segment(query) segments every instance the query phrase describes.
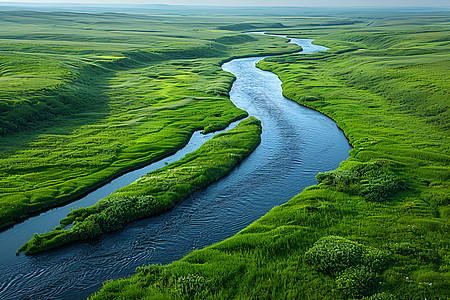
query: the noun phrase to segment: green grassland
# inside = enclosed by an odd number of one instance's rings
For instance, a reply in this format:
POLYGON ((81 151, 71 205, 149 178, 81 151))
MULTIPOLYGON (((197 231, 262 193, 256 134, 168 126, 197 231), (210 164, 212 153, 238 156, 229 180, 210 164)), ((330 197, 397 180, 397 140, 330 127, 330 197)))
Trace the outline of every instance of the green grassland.
POLYGON ((309 55, 292 54, 270 58, 259 63, 260 68, 274 72, 282 79, 285 96, 301 104, 322 112, 333 118, 344 131, 354 148, 349 158, 336 171, 317 174, 318 185, 310 187, 284 205, 275 208, 266 215, 233 237, 215 245, 191 253, 181 260, 165 266, 153 265, 137 268, 137 274, 129 278, 107 282, 91 299, 374 299, 449 299, 450 274, 449 139, 449 92, 450 44, 449 17, 411 15, 404 17, 380 19, 373 26, 347 25, 343 28, 301 25, 294 28, 272 30, 272 32, 317 39, 316 43, 330 47, 330 51, 309 55))
MULTIPOLYGON (((221 63, 234 57, 293 52, 300 49, 281 38, 244 35, 218 27, 244 22, 245 18, 154 16, 107 13, 101 14, 17 12, 0 12, 0 231, 33 214, 67 202, 125 172, 169 155, 186 144, 195 130, 209 132, 225 128, 230 122, 247 116, 246 112, 236 108, 227 97, 234 77, 220 69, 221 63)), ((262 28, 275 22, 271 19, 250 23, 255 28, 262 28)))
POLYGON ((30 241, 20 248, 18 252, 23 251, 27 254, 32 254, 48 250, 71 242, 87 240, 97 237, 103 233, 119 229, 131 221, 159 213, 172 207, 187 196, 226 175, 236 165, 253 151, 260 142, 261 124, 257 119, 251 117, 240 122, 237 127, 224 133, 219 134, 203 144, 199 149, 187 155, 182 159, 168 165, 161 169, 149 173, 137 181, 116 191, 93 206, 70 211, 69 216, 61 221, 63 225, 48 233, 34 236, 30 241), (64 228, 68 225, 74 225, 69 229, 64 228))

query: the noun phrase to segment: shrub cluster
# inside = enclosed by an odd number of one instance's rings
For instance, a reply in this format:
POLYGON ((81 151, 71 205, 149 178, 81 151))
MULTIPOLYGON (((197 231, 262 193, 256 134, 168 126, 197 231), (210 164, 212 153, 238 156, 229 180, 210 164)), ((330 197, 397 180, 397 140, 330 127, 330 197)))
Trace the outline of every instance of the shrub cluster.
POLYGON ((377 275, 369 268, 365 266, 359 266, 355 267, 351 267, 345 270, 339 275, 337 276, 335 281, 338 289, 345 295, 349 297, 356 298, 367 295, 376 290, 377 286, 377 275))
POLYGON ((401 180, 390 168, 388 162, 382 161, 362 164, 349 170, 339 170, 316 174, 316 180, 320 183, 336 186, 339 189, 348 192, 354 191, 358 194, 364 197, 367 201, 376 202, 383 202, 388 200, 396 193, 405 189, 405 185, 401 180))
POLYGON ((338 289, 345 295, 349 297, 360 297, 369 295, 377 290, 378 274, 388 267, 390 261, 387 255, 377 249, 371 248, 338 236, 327 236, 317 241, 305 254, 304 259, 306 263, 312 266, 317 270, 323 273, 333 276, 338 289))

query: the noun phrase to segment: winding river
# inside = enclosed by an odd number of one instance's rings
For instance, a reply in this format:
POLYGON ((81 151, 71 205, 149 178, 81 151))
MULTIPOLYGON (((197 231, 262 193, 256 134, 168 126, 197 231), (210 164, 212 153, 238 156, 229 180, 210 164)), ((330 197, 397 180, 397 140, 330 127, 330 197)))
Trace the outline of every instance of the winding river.
MULTIPOLYGON (((195 149, 212 136, 195 133, 188 145, 174 155, 142 169, 128 173, 75 202, 29 219, 0 234, 0 299, 83 299, 100 288, 103 281, 127 276, 134 273, 135 268, 147 264, 166 264, 179 259, 192 250, 207 246, 232 236, 262 216, 275 206, 285 203, 308 186, 316 184, 315 175, 319 172, 332 170, 338 167, 339 163, 348 158, 350 147, 346 138, 333 120, 317 112, 298 105, 282 96, 281 82, 275 74, 257 69, 254 64, 265 57, 253 57, 233 60, 223 65, 223 69, 234 74, 237 78, 230 93, 231 99, 236 105, 262 121, 263 130, 261 143, 254 152, 224 178, 201 191, 197 192, 166 213, 131 223, 122 230, 105 235, 95 242, 75 244, 46 253, 29 257, 22 255, 16 256, 14 252, 36 232, 50 231, 74 207, 91 205, 121 186, 128 184, 150 171, 164 166, 165 162, 175 161, 195 149)), ((326 50, 327 48, 315 45, 306 39, 294 39, 290 41, 303 47, 303 54, 326 50)))

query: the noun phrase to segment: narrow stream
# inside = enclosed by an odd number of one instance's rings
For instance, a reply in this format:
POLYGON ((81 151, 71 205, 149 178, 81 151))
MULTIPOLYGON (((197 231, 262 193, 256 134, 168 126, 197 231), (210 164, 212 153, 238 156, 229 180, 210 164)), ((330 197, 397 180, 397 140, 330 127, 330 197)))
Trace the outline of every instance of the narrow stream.
MULTIPOLYGON (((192 250, 207 246, 232 236, 262 216, 275 206, 283 204, 307 187, 316 183, 315 176, 318 172, 336 169, 343 160, 348 158, 350 147, 345 136, 333 120, 317 112, 298 105, 282 96, 281 82, 275 74, 257 69, 254 64, 265 57, 254 57, 233 60, 223 65, 223 69, 232 73, 237 77, 230 93, 231 99, 236 105, 262 121, 263 131, 261 143, 253 153, 224 178, 186 199, 171 210, 158 216, 134 222, 119 231, 107 234, 95 242, 75 244, 35 256, 15 256, 15 251, 36 232, 48 231, 55 227, 71 208, 91 205, 121 186, 128 184, 150 171, 164 166, 166 162, 176 161, 186 154, 193 151, 212 136, 195 133, 188 145, 171 157, 140 170, 129 173, 115 180, 78 201, 29 219, 0 234, 0 299, 83 299, 100 288, 103 281, 124 277, 134 273, 135 268, 147 264, 166 264, 179 259, 192 250)), ((299 44, 307 54, 328 49, 311 44, 312 40, 292 38, 291 42, 299 44)))

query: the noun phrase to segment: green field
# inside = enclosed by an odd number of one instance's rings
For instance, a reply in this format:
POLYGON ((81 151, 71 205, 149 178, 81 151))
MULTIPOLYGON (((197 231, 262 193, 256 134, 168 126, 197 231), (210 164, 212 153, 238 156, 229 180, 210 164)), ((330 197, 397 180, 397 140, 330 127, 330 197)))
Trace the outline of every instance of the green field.
MULTIPOLYGON (((221 63, 235 57, 280 54, 259 63, 260 68, 274 72, 281 78, 286 97, 331 116, 345 133, 354 149, 337 170, 317 175, 318 185, 310 187, 284 205, 276 208, 230 239, 190 254, 173 264, 142 266, 133 277, 108 282, 91 299, 367 299, 449 299, 450 274, 449 123, 450 17, 447 12, 435 13, 337 10, 321 15, 315 10, 302 15, 275 9, 233 16, 219 13, 202 16, 193 11, 168 15, 133 15, 122 13, 0 12, 0 231, 36 213, 70 201, 121 174, 168 155, 185 145, 195 130, 209 132, 224 128, 232 121, 244 118, 247 114, 233 105, 227 97, 234 76, 220 70, 221 63), (329 51, 310 55, 292 54, 300 49, 280 37, 245 35, 241 31, 266 29, 293 37, 316 38, 316 43, 329 47, 329 51)), ((94 206, 73 211, 61 224, 74 226, 35 236, 21 249, 29 254, 44 251, 66 243, 92 239, 103 233, 121 228, 125 223, 165 210, 192 192, 223 176, 259 143, 260 123, 254 119, 247 119, 231 132, 217 137, 184 159, 155 172, 101 200, 94 206)))
POLYGON ((315 43, 330 47, 330 51, 309 55, 292 54, 270 58, 259 63, 259 68, 277 73, 283 82, 284 93, 287 97, 331 116, 343 130, 354 147, 349 158, 336 171, 317 174, 319 185, 308 188, 285 205, 278 207, 233 237, 215 245, 191 253, 181 260, 165 266, 153 265, 138 268, 136 275, 126 279, 107 282, 91 299, 165 299, 169 298, 190 299, 433 299, 449 299, 450 273, 449 140, 449 95, 450 43, 449 17, 408 15, 377 20, 374 26, 349 25, 345 28, 300 25, 294 28, 270 30, 274 33, 286 33, 294 37, 316 38, 315 43))
MULTIPOLYGON (((123 173, 171 154, 186 144, 193 132, 197 130, 212 131, 226 127, 231 121, 245 117, 247 112, 237 109, 228 98, 228 91, 234 78, 221 70, 220 64, 233 57, 297 51, 299 47, 286 43, 286 39, 260 36, 249 36, 219 29, 239 20, 158 16, 131 16, 124 14, 95 14, 16 12, 0 12, 0 181, 0 230, 5 228, 35 213, 69 201, 123 173)), ((264 21, 254 25, 263 27, 264 21)))

